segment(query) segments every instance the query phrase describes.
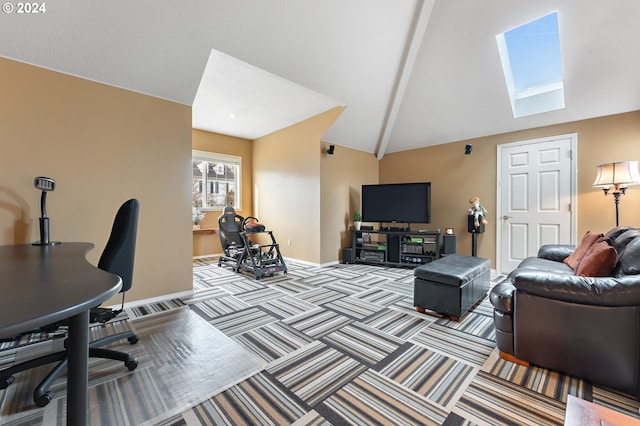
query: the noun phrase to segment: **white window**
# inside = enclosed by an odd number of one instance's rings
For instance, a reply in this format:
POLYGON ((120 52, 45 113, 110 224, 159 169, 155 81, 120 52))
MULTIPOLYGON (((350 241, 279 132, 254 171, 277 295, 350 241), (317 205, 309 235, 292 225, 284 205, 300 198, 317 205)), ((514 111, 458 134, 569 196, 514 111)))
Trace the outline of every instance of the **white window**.
POLYGON ((237 211, 241 208, 240 204, 241 196, 240 192, 241 184, 240 178, 241 174, 241 157, 193 150, 192 155, 192 207, 204 210, 221 210, 226 206, 233 206, 237 211))

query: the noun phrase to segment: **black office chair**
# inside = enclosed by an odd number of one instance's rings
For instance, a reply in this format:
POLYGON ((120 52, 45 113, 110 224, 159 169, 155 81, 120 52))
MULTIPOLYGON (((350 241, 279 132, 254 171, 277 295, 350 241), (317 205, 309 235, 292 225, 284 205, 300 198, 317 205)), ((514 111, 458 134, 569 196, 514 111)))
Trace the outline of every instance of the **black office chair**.
MULTIPOLYGON (((90 323, 106 323, 122 312, 124 308, 124 293, 130 289, 132 285, 133 267, 134 263, 139 203, 135 198, 127 201, 121 206, 116 215, 109 239, 101 256, 98 263, 98 268, 120 276, 122 280, 122 304, 120 308, 115 310, 97 307, 90 310, 90 323)), ((45 406, 51 401, 53 394, 48 390, 58 377, 65 371, 68 362, 66 349, 24 362, 0 371, 0 389, 5 389, 14 382, 14 374, 43 365, 57 361, 58 363, 34 390, 33 400, 40 408, 45 406)), ((111 335, 89 343, 89 356, 123 361, 128 370, 134 370, 138 364, 137 360, 129 354, 122 352, 104 348, 103 346, 126 338, 132 345, 138 342, 138 338, 131 330, 111 335)), ((66 324, 61 322, 43 328, 47 330, 55 329, 66 324)))

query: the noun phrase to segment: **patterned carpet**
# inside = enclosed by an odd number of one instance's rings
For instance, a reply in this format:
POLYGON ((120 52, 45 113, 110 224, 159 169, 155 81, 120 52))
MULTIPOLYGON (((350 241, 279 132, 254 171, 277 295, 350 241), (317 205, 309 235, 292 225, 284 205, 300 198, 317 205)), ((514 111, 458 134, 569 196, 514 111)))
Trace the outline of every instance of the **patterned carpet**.
MULTIPOLYGON (((165 424, 261 424, 321 424, 526 425, 563 424, 568 393, 638 417, 640 402, 630 397, 539 368, 527 368, 502 360, 495 349, 492 307, 486 297, 458 322, 433 314, 419 314, 413 306, 413 270, 362 265, 337 265, 320 268, 288 261, 289 273, 257 281, 247 275, 237 274, 216 266, 214 258, 194 262, 195 298, 183 301, 215 327, 268 363, 264 371, 169 420, 165 424)), ((492 276, 493 285, 505 278, 492 276)))
MULTIPOLYGON (((190 299, 169 301, 128 309, 131 327, 144 334, 144 322, 189 309, 229 338, 260 361, 264 367, 221 391, 207 385, 209 378, 192 378, 184 383, 184 390, 198 395, 197 402, 182 410, 170 409, 150 420, 136 422, 135 407, 126 415, 92 413, 91 424, 199 425, 418 425, 556 425, 563 424, 566 400, 569 394, 610 407, 639 418, 640 402, 631 397, 542 369, 522 367, 497 357, 490 302, 485 298, 457 323, 436 314, 419 314, 413 306, 413 270, 362 265, 338 265, 319 267, 287 261, 288 272, 259 280, 218 267, 215 258, 194 260, 194 296, 190 299)), ((198 360, 211 368, 225 369, 235 362, 205 355, 198 360)), ((142 375, 142 364, 153 362, 151 352, 136 371, 120 373, 127 377, 142 375)), ((116 390, 98 393, 93 384, 89 399, 100 400, 116 390)), ((60 423, 63 399, 55 405, 60 423)), ((492 275, 493 285, 505 277, 492 275)), ((103 378, 102 386, 110 385, 109 378, 103 378)), ((28 347, 31 337, 19 343, 28 347)), ((3 409, 10 402, 4 394, 3 409)), ((0 365, 4 354, 12 350, 0 351, 0 365)), ((10 424, 41 424, 23 421, 10 424)), ((142 336, 139 344, 148 345, 142 336)))

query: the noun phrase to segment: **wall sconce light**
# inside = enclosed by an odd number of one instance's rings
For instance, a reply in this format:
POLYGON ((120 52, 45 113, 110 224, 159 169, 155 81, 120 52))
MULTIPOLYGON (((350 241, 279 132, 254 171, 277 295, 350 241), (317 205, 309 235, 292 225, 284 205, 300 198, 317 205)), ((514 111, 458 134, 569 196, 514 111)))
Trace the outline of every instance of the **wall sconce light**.
POLYGON ((330 145, 326 152, 327 152, 328 155, 332 155, 334 154, 335 146, 336 145, 330 145))
POLYGON ((467 144, 465 147, 465 155, 470 155, 472 150, 472 146, 471 144, 467 144))
POLYGON ((636 184, 640 184, 640 174, 638 171, 638 161, 626 161, 622 162, 618 162, 602 164, 597 166, 597 175, 593 186, 602 188, 604 192, 605 196, 610 192, 610 187, 613 186, 612 194, 614 198, 616 211, 616 227, 619 226, 619 208, 620 196, 625 194, 628 186, 636 184))

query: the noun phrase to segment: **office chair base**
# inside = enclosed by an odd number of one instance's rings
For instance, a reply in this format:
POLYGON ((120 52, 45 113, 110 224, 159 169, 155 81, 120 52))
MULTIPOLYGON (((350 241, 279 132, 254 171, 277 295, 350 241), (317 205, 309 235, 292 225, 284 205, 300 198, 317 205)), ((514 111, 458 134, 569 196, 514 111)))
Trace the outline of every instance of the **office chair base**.
POLYGON ((37 400, 34 396, 34 402, 37 406, 41 408, 44 407, 50 403, 53 398, 53 397, 52 393, 48 391, 43 395, 37 398, 37 400))

